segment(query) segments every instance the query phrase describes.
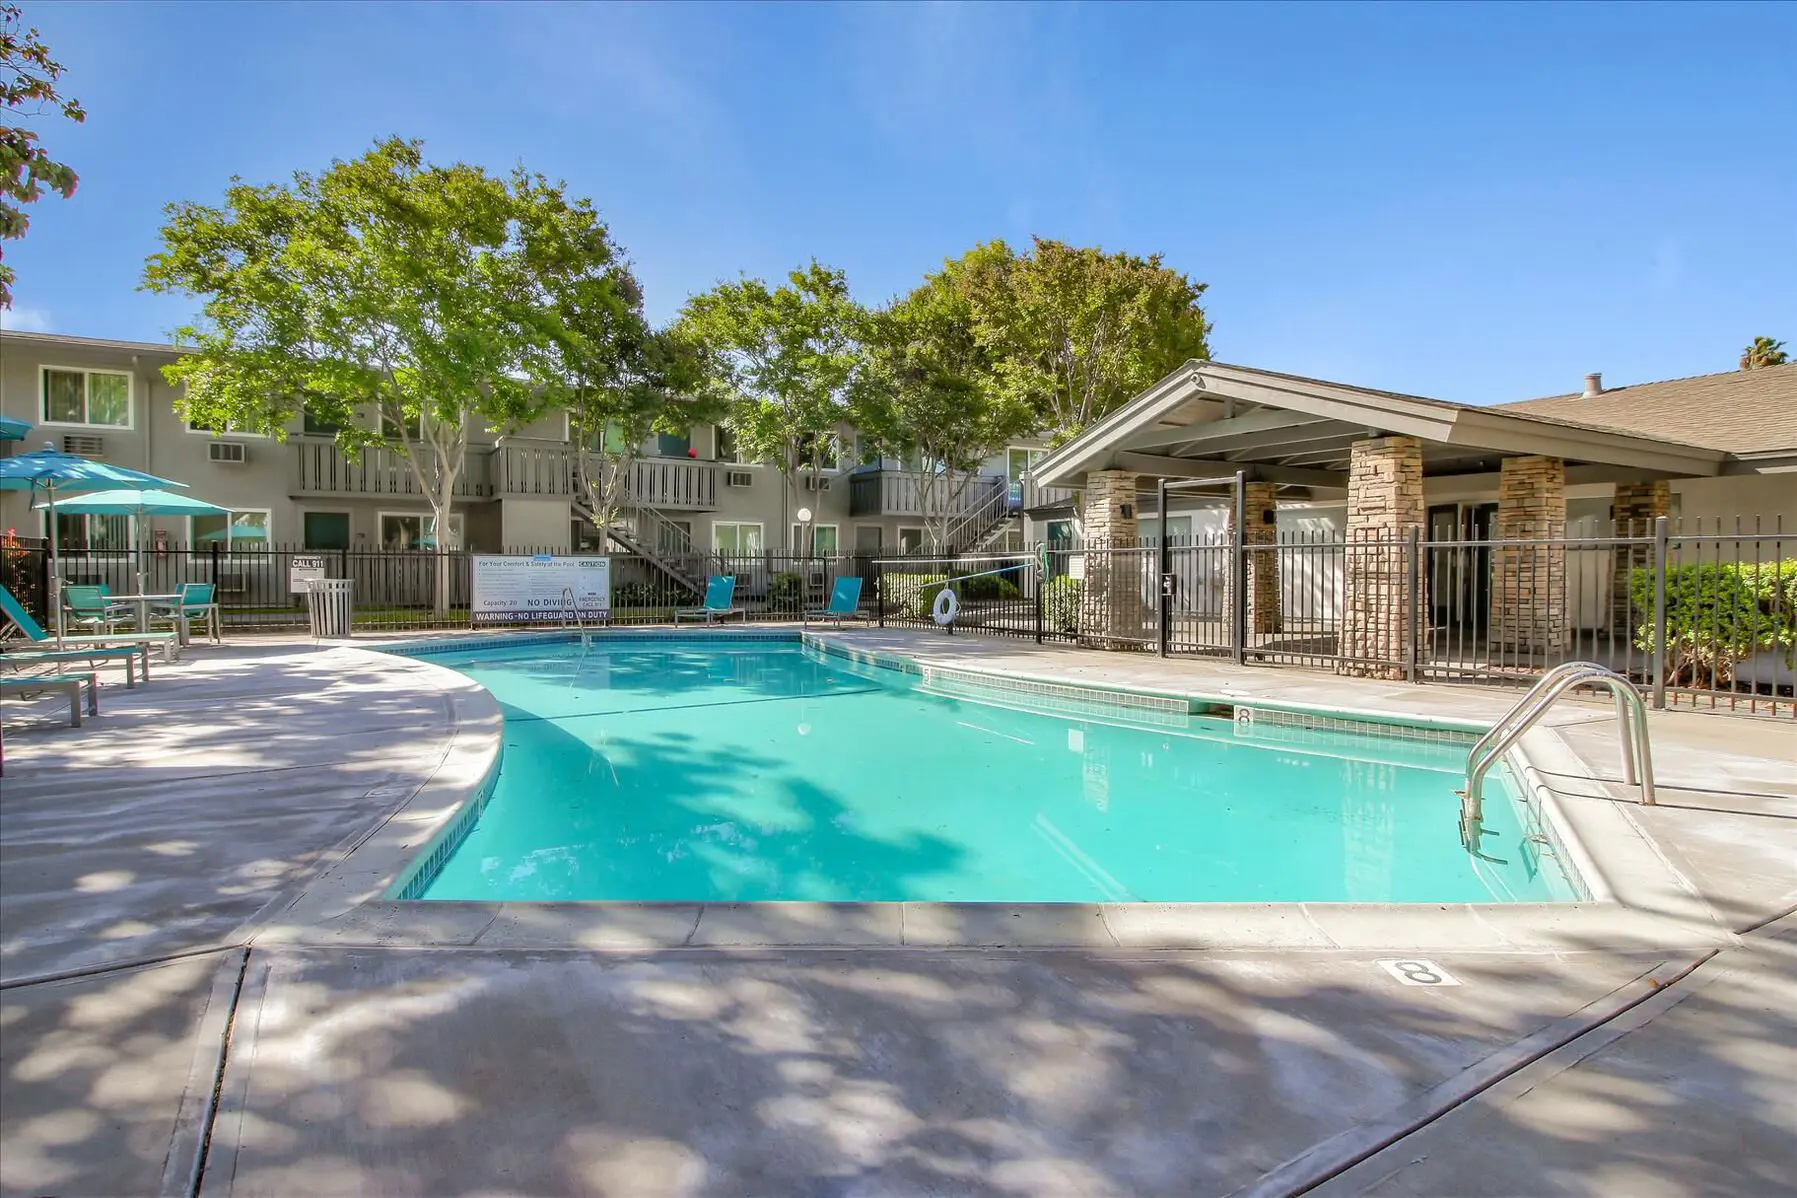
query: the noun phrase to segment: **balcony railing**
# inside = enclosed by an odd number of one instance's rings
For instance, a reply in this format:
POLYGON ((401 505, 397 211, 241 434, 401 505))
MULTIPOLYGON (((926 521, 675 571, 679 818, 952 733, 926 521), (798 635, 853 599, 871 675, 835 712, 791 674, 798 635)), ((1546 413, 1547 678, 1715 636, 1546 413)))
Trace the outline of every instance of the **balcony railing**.
MULTIPOLYGON (((500 497, 573 497, 579 485, 577 468, 583 455, 589 476, 596 475, 605 467, 598 455, 584 454, 565 444, 510 439, 493 447, 490 456, 493 492, 500 497)), ((715 510, 719 464, 695 459, 645 457, 631 461, 623 498, 631 504, 669 510, 715 510)))
POLYGON ((855 472, 850 478, 850 516, 912 516, 917 517, 964 516, 990 502, 994 491, 1006 489, 1006 480, 1001 477, 981 474, 970 477, 954 474, 937 474, 923 471, 881 468, 855 472))
POLYGON ((1026 478, 1020 484, 1014 484, 1017 496, 1015 505, 1026 511, 1059 506, 1073 502, 1077 493, 1074 488, 1041 486, 1026 478))
MULTIPOLYGON (((352 462, 332 440, 296 438, 292 443, 298 466, 296 495, 424 496, 412 469, 402 455, 384 447, 366 446, 352 462)), ((493 494, 485 455, 471 448, 453 488, 453 497, 469 499, 487 498, 493 494)))

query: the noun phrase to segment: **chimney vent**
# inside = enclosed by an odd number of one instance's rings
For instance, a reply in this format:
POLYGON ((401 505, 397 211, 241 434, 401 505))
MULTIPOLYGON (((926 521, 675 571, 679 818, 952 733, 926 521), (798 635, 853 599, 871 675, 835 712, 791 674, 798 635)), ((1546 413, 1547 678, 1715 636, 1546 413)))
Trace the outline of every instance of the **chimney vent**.
POLYGON ((1584 386, 1583 397, 1587 398, 1596 396, 1603 393, 1601 373, 1594 372, 1586 374, 1584 386))

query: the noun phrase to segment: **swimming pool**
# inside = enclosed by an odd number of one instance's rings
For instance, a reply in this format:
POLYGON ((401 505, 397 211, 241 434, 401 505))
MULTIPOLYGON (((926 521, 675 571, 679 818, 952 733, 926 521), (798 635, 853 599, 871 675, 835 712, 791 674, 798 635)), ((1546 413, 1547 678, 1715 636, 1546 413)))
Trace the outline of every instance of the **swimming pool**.
POLYGON ((1487 792, 1486 860, 1463 852, 1455 830, 1466 743, 1250 723, 1147 705, 1048 711, 1049 699, 961 686, 950 693, 910 675, 847 661, 794 643, 705 637, 554 642, 431 653, 431 660, 475 678, 499 700, 506 722, 498 781, 476 818, 426 854, 436 872, 412 880, 406 893, 432 900, 1135 902, 1507 902, 1575 899, 1579 894, 1501 769, 1487 792))

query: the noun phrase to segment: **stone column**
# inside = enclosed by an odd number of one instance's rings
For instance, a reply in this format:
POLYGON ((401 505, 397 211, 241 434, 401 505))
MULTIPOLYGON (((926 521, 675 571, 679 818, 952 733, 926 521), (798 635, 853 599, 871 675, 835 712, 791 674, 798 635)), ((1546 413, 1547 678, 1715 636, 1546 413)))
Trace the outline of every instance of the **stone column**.
POLYGON ((1566 607, 1566 515, 1565 468, 1562 459, 1542 456, 1506 457, 1501 463, 1498 506, 1494 531, 1492 593, 1487 640, 1498 665, 1509 655, 1555 654, 1566 648, 1569 630, 1566 607), (1505 546, 1507 540, 1553 541, 1549 544, 1505 546))
POLYGON ((1413 643, 1419 660, 1425 655, 1423 631, 1412 626, 1411 586, 1419 588, 1414 609, 1419 620, 1426 618, 1427 596, 1421 593, 1421 565, 1408 560, 1407 541, 1411 528, 1421 529, 1425 519, 1421 442, 1415 437, 1393 436, 1354 441, 1351 447, 1344 571, 1344 592, 1338 669, 1340 673, 1399 679, 1405 677, 1404 663, 1413 643))
POLYGON ((1140 549, 1136 494, 1138 475, 1132 471, 1106 470, 1087 474, 1083 502, 1083 580, 1080 629, 1082 643, 1117 649, 1140 647, 1149 637, 1144 628, 1147 612, 1143 597, 1143 561, 1140 553, 1115 553, 1107 551, 1140 549))
MULTIPOLYGON (((1248 629, 1252 634, 1268 635, 1283 631, 1276 517, 1276 485, 1262 482, 1249 482, 1244 485, 1245 545, 1248 601, 1248 629)), ((1232 576, 1225 583, 1225 612, 1233 612, 1232 576)), ((1234 534, 1234 504, 1228 508, 1227 528, 1232 539, 1234 534)))
MULTIPOLYGON (((1656 518, 1670 515, 1670 487, 1666 480, 1642 483, 1616 483, 1612 508, 1613 534, 1618 537, 1651 538, 1654 534, 1656 518)), ((1652 546, 1647 544, 1614 547, 1612 554, 1611 603, 1611 638, 1628 637, 1632 628, 1640 624, 1643 618, 1639 613, 1630 618, 1632 570, 1649 566, 1652 560, 1652 546)))

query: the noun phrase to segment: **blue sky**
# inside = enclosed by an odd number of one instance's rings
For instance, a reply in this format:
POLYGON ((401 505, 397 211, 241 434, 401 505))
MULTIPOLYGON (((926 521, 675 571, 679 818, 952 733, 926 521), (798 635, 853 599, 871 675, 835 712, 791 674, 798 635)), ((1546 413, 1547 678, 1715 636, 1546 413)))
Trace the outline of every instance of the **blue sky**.
POLYGON ((9 326, 126 339, 160 340, 192 314, 191 302, 135 290, 169 200, 214 200, 233 173, 261 183, 357 154, 383 134, 423 138, 430 157, 543 171, 595 200, 643 278, 652 317, 670 319, 688 294, 740 273, 774 276, 813 257, 846 270, 859 298, 879 303, 978 241, 1039 235, 1150 254, 1205 282, 1218 359, 1456 400, 1487 403, 1572 390, 1590 369, 1616 384, 1729 369, 1753 334, 1797 339, 1797 6, 1427 5, 877 6, 55 5, 24 0, 91 114, 85 127, 40 121, 47 142, 83 176, 75 199, 36 204, 28 239, 4 247, 20 278, 9 326))

